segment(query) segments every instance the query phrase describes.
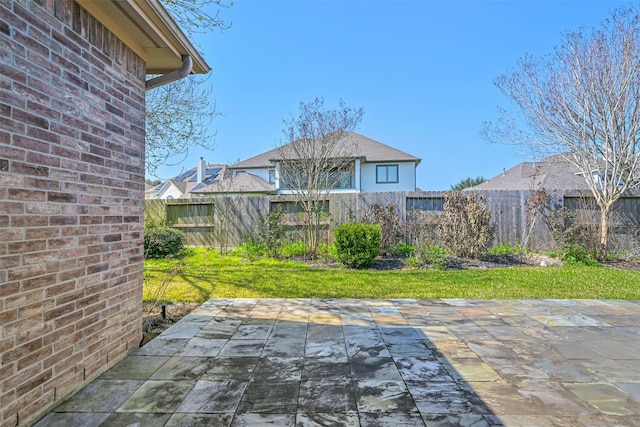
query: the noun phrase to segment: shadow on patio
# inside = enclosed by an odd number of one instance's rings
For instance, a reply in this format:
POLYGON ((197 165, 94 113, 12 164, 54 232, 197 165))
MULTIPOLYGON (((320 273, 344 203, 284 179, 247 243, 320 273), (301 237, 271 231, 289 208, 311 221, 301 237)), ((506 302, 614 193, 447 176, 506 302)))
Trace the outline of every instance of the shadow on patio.
MULTIPOLYGON (((581 363, 596 358, 592 353, 582 360, 566 354, 580 349, 548 345, 566 332, 590 331, 597 335, 599 327, 613 333, 613 326, 594 317, 581 317, 559 303, 508 301, 497 302, 457 300, 416 301, 412 300, 212 299, 94 381, 42 419, 38 426, 129 426, 249 426, 266 425, 289 426, 435 426, 549 425, 559 421, 574 425, 589 423, 629 425, 639 415, 640 359, 628 364, 625 384, 617 384, 594 372, 600 365, 581 363), (550 323, 554 317, 572 323, 559 330, 550 323)), ((638 320, 640 306, 631 304, 624 314, 638 320)), ((640 350, 637 331, 630 345, 640 350)), ((569 344, 564 337, 558 344, 569 344)))

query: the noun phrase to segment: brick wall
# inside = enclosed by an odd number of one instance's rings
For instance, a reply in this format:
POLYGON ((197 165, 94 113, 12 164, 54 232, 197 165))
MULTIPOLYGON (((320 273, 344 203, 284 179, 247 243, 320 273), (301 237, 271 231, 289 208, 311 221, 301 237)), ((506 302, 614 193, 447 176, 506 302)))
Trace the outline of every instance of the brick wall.
POLYGON ((95 377, 136 348, 141 337, 142 251, 142 230, 144 178, 144 62, 72 0, 0 0, 0 427, 31 424, 46 410, 95 377))

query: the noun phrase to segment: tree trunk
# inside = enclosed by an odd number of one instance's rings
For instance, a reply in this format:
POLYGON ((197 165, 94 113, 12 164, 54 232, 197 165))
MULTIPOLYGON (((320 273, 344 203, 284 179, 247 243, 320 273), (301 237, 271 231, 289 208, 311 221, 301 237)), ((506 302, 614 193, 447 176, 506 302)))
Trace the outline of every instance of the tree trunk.
POLYGON ((612 204, 605 204, 604 206, 600 206, 600 210, 601 214, 600 219, 600 257, 603 262, 607 255, 608 248, 609 220, 612 204))
POLYGON ((317 245, 315 237, 314 222, 314 215, 311 208, 308 204, 306 207, 305 205, 306 215, 306 234, 307 244, 305 250, 306 254, 309 259, 315 259, 317 254, 317 245))

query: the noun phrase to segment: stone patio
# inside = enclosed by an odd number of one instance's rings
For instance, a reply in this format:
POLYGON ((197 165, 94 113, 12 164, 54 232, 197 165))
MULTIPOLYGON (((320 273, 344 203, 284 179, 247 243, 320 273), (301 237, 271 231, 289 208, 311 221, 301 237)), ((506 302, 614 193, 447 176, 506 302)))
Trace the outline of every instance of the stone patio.
POLYGON ((341 426, 640 426, 640 301, 594 300, 418 300, 212 299, 54 409, 37 426, 341 426))

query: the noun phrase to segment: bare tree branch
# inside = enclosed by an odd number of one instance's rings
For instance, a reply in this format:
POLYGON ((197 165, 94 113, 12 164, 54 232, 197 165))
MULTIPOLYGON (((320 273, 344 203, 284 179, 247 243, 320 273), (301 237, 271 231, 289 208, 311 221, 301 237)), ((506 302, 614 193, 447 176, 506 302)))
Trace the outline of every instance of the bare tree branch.
MULTIPOLYGON (((184 79, 147 91, 146 96, 146 155, 145 164, 147 174, 153 176, 161 165, 173 165, 181 163, 186 157, 190 149, 198 147, 210 150, 215 148, 215 134, 209 131, 210 122, 217 116, 216 107, 210 100, 213 89, 208 83, 208 77, 190 76, 184 79)), ((225 30, 231 27, 220 16, 220 8, 229 8, 234 3, 221 0, 162 0, 163 4, 181 28, 192 40, 194 34, 205 33, 214 29, 225 30)))
POLYGON ((349 133, 357 128, 364 114, 363 108, 354 109, 348 106, 341 100, 337 109, 324 109, 324 99, 317 98, 309 103, 300 102, 298 115, 284 121, 285 126, 283 130, 287 143, 276 150, 277 175, 281 192, 291 194, 307 215, 307 238, 312 257, 317 253, 319 229, 318 216, 329 213, 322 212, 322 206, 329 192, 338 188, 349 189, 353 188, 357 147, 349 144, 346 139, 349 133))
POLYGON ((186 157, 190 148, 199 147, 210 150, 215 148, 214 136, 209 131, 208 126, 216 115, 215 104, 211 104, 210 97, 212 89, 204 86, 205 81, 201 77, 191 76, 147 92, 146 131, 146 162, 147 174, 154 176, 157 169, 160 165, 173 165, 181 163, 186 157))
POLYGON ((514 70, 497 78, 495 84, 517 108, 518 115, 511 115, 505 110, 500 111, 501 116, 497 125, 486 123, 482 135, 490 141, 523 145, 546 154, 557 153, 579 168, 601 210, 601 247, 606 255, 608 235, 608 218, 614 203, 628 190, 640 187, 640 24, 639 9, 633 8, 615 10, 598 28, 588 32, 584 29, 565 33, 561 44, 549 55, 538 58, 526 56, 520 60, 514 70))
POLYGON ((224 21, 220 15, 220 8, 228 8, 233 6, 233 1, 215 0, 163 0, 163 4, 183 30, 192 38, 194 34, 201 33, 206 33, 215 28, 222 30, 226 30, 231 28, 231 24, 224 21), (208 13, 210 8, 215 8, 215 13, 208 13))

